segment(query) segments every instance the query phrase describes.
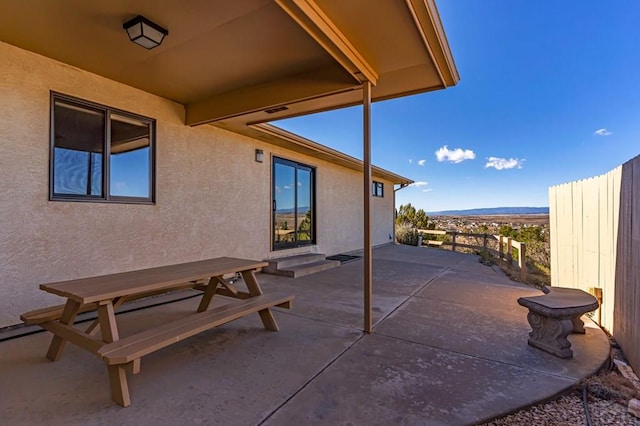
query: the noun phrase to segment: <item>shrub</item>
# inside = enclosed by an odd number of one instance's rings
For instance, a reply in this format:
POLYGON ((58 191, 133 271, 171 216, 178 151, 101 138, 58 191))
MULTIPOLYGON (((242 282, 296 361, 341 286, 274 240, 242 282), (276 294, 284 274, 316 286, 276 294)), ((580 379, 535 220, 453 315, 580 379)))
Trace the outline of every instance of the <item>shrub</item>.
POLYGON ((396 239, 400 244, 409 245, 417 245, 418 239, 418 233, 416 229, 408 225, 396 225, 396 239))
POLYGON ((487 250, 475 250, 475 254, 480 256, 479 262, 485 265, 490 266, 491 266, 497 263, 496 262, 494 256, 487 250))

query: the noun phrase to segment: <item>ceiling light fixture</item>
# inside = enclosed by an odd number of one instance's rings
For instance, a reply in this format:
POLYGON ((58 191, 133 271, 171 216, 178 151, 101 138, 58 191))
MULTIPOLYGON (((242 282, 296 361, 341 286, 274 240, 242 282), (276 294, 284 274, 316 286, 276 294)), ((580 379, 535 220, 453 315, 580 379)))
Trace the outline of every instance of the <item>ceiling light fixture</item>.
POLYGON ((124 23, 122 28, 126 30, 131 41, 147 49, 152 49, 160 45, 167 34, 168 36, 168 31, 157 24, 142 16, 139 15, 134 18, 124 23))

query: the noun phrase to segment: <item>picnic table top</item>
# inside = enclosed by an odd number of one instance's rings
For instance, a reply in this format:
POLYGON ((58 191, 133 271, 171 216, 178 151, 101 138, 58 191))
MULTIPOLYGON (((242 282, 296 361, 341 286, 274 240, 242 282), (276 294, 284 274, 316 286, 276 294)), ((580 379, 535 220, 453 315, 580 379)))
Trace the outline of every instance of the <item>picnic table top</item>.
POLYGON ((118 297, 131 295, 170 288, 178 284, 216 276, 257 269, 268 265, 267 262, 227 257, 220 257, 211 259, 151 268, 51 283, 39 285, 41 290, 77 301, 84 304, 108 300, 118 297))

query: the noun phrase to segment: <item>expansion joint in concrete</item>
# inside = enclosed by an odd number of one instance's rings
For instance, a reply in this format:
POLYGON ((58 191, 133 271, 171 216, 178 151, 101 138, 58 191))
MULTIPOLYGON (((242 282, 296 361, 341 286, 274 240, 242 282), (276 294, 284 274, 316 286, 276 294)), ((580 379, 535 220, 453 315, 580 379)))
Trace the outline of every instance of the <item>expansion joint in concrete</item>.
POLYGON ((293 399, 301 392, 306 388, 319 376, 329 368, 351 349, 352 347, 364 338, 367 335, 363 333, 358 337, 342 351, 339 353, 332 359, 322 368, 301 386, 295 391, 284 401, 273 410, 258 423, 258 425, 262 425, 267 421, 283 407, 293 399))

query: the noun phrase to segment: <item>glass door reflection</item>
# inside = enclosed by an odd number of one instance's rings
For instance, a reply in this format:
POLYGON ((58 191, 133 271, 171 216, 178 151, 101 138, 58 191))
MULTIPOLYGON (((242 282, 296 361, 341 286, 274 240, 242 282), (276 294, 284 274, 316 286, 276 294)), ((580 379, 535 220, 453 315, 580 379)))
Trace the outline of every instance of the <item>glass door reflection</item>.
POLYGON ((273 246, 274 250, 311 244, 315 243, 314 186, 314 168, 291 161, 278 158, 274 158, 273 165, 273 186, 272 190, 273 216, 273 246))

